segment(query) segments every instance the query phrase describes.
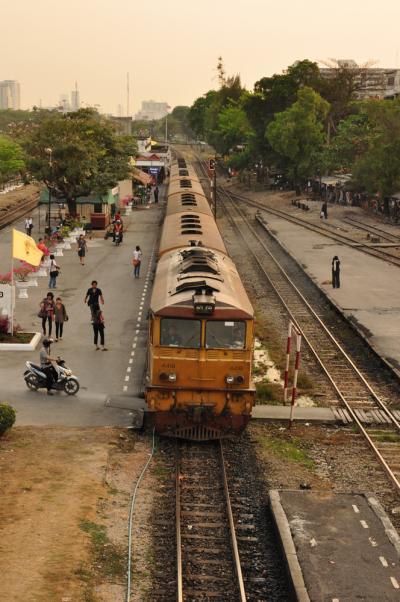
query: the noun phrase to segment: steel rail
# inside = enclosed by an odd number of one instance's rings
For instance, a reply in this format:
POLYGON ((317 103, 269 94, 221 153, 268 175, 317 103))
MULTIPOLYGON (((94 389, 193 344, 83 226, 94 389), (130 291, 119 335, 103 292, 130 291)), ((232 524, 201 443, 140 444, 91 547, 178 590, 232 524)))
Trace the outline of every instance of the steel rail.
MULTIPOLYGON (((398 492, 400 492, 400 483, 396 476, 364 427, 354 410, 340 390, 339 386, 331 375, 329 371, 299 324, 296 318, 273 283, 256 255, 248 243, 248 247, 259 266, 292 319, 301 332, 307 344, 333 386, 339 397, 361 432, 376 455, 394 484, 398 492)), ((400 425, 396 418, 380 399, 339 343, 333 336, 317 315, 292 281, 266 246, 262 243, 263 247, 277 266, 279 267, 282 273, 311 311, 321 326, 344 356, 356 373, 366 385, 381 409, 385 412, 391 422, 399 432, 400 425)), ((228 211, 225 211, 231 223, 240 233, 243 239, 247 243, 246 239, 228 211)), ((246 221, 246 218, 234 203, 235 208, 238 212, 242 219, 246 221)), ((253 232, 255 237, 260 240, 258 234, 249 226, 253 232)), ((226 205, 220 196, 220 200, 226 209, 226 205)), ((230 198, 228 193, 224 189, 224 194, 230 198)))
POLYGON ((222 440, 219 440, 220 459, 226 505, 230 529, 232 551, 234 558, 235 569, 238 582, 240 597, 240 602, 246 602, 246 596, 243 576, 241 566, 240 558, 237 541, 235 528, 231 504, 225 465, 222 440))
POLYGON ((39 205, 38 198, 30 201, 21 206, 18 206, 6 212, 6 213, 3 217, 0 213, 0 230, 6 227, 12 223, 17 219, 24 216, 27 213, 39 205))
POLYGON ((176 502, 175 506, 176 518, 176 552, 177 574, 177 602, 184 602, 183 593, 183 580, 182 557, 181 523, 181 496, 179 452, 178 447, 178 443, 176 440, 176 446, 175 450, 176 454, 176 502))
MULTIPOLYGON (((298 217, 286 213, 277 209, 266 206, 245 196, 229 191, 228 194, 235 198, 259 209, 300 226, 326 237, 346 245, 356 250, 363 252, 381 260, 386 261, 396 266, 400 267, 400 259, 385 251, 370 246, 366 243, 358 242, 344 235, 331 232, 317 225, 309 223, 298 217)), ((218 188, 219 192, 228 193, 224 187, 220 186, 218 188)))
POLYGON ((346 217, 345 220, 346 223, 361 230, 365 231, 372 234, 376 234, 382 238, 394 244, 400 244, 400 236, 388 232, 382 229, 372 225, 364 223, 350 217, 346 217))

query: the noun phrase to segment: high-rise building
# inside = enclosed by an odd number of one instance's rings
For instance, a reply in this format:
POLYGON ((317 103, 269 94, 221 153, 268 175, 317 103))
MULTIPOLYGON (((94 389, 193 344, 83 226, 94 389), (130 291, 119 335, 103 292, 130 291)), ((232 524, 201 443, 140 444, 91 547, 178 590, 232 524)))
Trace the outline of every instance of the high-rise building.
POLYGON ((157 102, 153 100, 148 101, 142 101, 142 105, 141 109, 135 116, 135 120, 148 120, 146 121, 156 120, 160 119, 166 116, 169 108, 168 103, 164 102, 157 102))
POLYGON ((367 65, 359 65, 352 59, 341 59, 335 60, 331 59, 332 66, 324 67, 319 68, 322 76, 327 79, 331 79, 335 77, 339 69, 345 69, 354 77, 355 97, 361 99, 375 98, 376 99, 392 99, 400 96, 400 69, 394 68, 380 68, 367 65))
POLYGON ((71 111, 75 111, 79 110, 80 106, 80 97, 78 89, 77 82, 75 82, 75 88, 76 89, 71 92, 71 111))
POLYGON ((9 109, 20 110, 20 85, 18 81, 14 80, 4 80, 0 82, 0 109, 9 109))
POLYGON ((60 94, 59 99, 59 104, 60 110, 64 113, 69 112, 70 110, 69 95, 64 93, 65 94, 60 94))

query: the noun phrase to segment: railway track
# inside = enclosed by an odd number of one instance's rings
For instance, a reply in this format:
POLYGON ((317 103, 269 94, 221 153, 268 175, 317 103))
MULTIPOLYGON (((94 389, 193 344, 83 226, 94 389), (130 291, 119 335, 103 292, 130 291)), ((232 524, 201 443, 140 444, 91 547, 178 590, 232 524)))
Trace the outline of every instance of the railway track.
POLYGON ((189 442, 177 442, 176 459, 176 546, 177 568, 177 602, 189 602, 210 600, 221 602, 228 600, 246 602, 246 597, 227 479, 222 442, 211 442, 204 444, 189 442))
POLYGON ((386 471, 400 494, 400 423, 394 413, 389 409, 379 393, 370 383, 345 350, 336 337, 332 334, 273 254, 265 241, 236 202, 237 197, 220 188, 219 193, 219 202, 224 207, 225 213, 233 229, 243 241, 244 252, 254 259, 260 272, 267 281, 289 316, 295 323, 301 332, 305 342, 336 392, 341 403, 358 427, 386 471), (385 416, 384 426, 368 425, 363 420, 367 410, 373 411, 377 409, 385 416))
MULTIPOLYGON (((278 217, 342 244, 343 244, 397 266, 400 266, 400 257, 397 256, 379 247, 371 246, 371 242, 363 242, 357 241, 346 235, 336 231, 334 232, 328 228, 321 225, 313 224, 297 216, 290 213, 266 206, 243 195, 236 193, 226 191, 223 187, 218 187, 218 195, 229 194, 231 198, 241 201, 262 211, 278 217)), ((374 233, 377 234, 376 229, 371 228, 370 232, 375 231, 374 233)), ((398 239, 395 243, 400 242, 398 239)))
POLYGON ((368 234, 376 236, 383 240, 387 241, 389 243, 394 244, 400 246, 400 236, 396 235, 376 226, 357 220, 353 218, 347 217, 344 221, 351 226, 363 231, 367 232, 368 234))
POLYGON ((2 229, 21 217, 22 217, 31 211, 38 206, 38 197, 29 201, 28 201, 22 205, 18 205, 18 206, 5 212, 0 212, 0 229, 2 229))

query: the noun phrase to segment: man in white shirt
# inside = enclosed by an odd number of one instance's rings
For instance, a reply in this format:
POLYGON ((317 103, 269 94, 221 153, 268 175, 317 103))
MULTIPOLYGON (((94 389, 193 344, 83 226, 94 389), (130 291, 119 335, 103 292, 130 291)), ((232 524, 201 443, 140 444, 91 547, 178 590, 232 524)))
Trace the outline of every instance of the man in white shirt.
POLYGON ((29 236, 31 236, 31 234, 33 226, 33 221, 30 215, 29 217, 25 219, 25 226, 26 234, 29 236))

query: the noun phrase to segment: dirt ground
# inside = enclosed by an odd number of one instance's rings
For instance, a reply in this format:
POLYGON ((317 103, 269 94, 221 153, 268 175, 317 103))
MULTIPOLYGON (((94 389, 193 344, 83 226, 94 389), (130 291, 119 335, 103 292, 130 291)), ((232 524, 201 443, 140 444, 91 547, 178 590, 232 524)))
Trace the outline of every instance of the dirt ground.
POLYGON ((0 439, 0 471, 1 493, 0 516, 0 549, 1 599, 8 602, 112 602, 123 598, 126 585, 126 550, 128 515, 132 487, 148 457, 150 443, 147 438, 123 430, 108 428, 49 428, 17 427, 0 439))
POLYGON ((34 198, 38 196, 40 189, 37 184, 30 184, 14 191, 9 192, 5 194, 0 195, 0 217, 2 212, 8 210, 28 200, 32 200, 34 198))

